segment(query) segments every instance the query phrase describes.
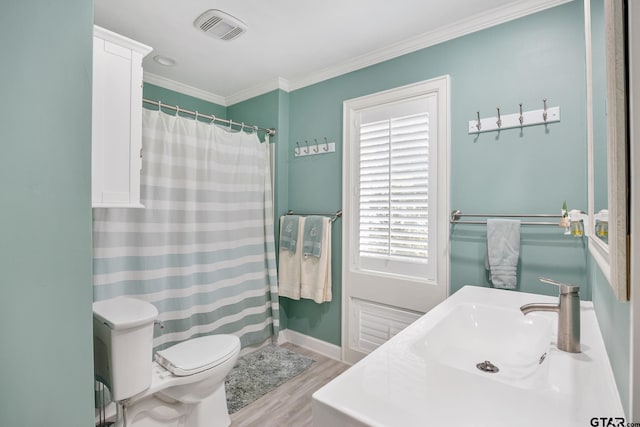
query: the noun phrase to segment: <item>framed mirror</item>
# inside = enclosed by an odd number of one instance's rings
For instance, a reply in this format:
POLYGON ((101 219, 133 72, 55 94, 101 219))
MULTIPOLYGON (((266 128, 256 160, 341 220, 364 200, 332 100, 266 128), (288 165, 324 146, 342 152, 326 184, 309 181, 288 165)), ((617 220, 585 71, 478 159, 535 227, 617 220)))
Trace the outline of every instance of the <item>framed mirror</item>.
POLYGON ((628 300, 630 296, 629 275, 629 262, 628 157, 629 142, 628 121, 627 0, 585 0, 585 21, 587 72, 587 118, 588 166, 589 223, 587 234, 589 238, 589 249, 594 259, 611 285, 618 300, 628 300))

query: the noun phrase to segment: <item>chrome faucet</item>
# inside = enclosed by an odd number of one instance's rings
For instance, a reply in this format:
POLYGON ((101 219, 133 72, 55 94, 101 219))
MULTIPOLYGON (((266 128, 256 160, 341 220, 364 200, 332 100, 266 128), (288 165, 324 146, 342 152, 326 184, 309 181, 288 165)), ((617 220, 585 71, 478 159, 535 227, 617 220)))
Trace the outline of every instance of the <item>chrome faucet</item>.
POLYGON ((553 304, 535 303, 523 305, 520 309, 524 315, 537 311, 550 311, 558 313, 557 347, 561 350, 572 353, 577 353, 581 352, 580 345, 580 311, 579 286, 575 285, 562 283, 548 278, 540 277, 540 281, 546 283, 555 285, 560 288, 559 300, 559 304, 553 304))

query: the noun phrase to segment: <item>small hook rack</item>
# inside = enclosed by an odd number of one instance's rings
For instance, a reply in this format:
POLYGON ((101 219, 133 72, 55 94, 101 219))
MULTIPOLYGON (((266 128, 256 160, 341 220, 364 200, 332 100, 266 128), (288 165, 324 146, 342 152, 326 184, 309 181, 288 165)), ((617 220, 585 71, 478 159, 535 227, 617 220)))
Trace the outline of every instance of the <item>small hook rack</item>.
POLYGON ((547 107, 547 98, 543 98, 543 109, 527 111, 523 111, 522 103, 519 104, 519 112, 505 115, 501 113, 501 108, 497 107, 497 117, 480 118, 480 111, 477 112, 477 118, 468 122, 468 133, 471 134, 521 127, 552 123, 560 121, 560 107, 547 107))
POLYGON ((296 141, 296 146, 294 149, 294 156, 299 157, 330 153, 335 151, 335 142, 328 142, 327 137, 323 137, 324 142, 318 142, 318 138, 313 138, 315 144, 309 145, 308 140, 304 140, 304 145, 301 147, 300 141, 296 141))

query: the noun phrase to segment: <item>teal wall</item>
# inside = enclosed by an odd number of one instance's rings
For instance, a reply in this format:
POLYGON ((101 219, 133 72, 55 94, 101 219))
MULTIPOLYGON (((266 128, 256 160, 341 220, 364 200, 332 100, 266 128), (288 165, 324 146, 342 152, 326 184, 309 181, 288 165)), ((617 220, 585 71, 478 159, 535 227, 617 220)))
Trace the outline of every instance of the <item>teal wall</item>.
MULTIPOLYGON (((466 212, 492 213, 559 213, 563 200, 572 208, 586 210, 586 115, 584 35, 582 2, 574 2, 491 28, 291 92, 290 97, 290 146, 326 136, 337 143, 337 152, 320 156, 293 158, 292 148, 288 152, 289 170, 288 195, 290 209, 302 211, 333 211, 341 207, 342 161, 342 104, 344 100, 447 74, 451 76, 451 207, 466 212), (483 117, 495 115, 496 106, 501 106, 503 114, 517 112, 520 101, 526 110, 541 109, 543 98, 548 98, 550 106, 560 106, 562 122, 554 124, 468 136, 467 123, 480 111, 483 117)), ((522 226, 518 288, 523 291, 553 295, 557 294, 557 289, 537 282, 538 276, 544 275, 582 285, 582 297, 590 300, 591 294, 586 278, 586 243, 582 238, 566 238, 558 228, 522 226)), ((288 328, 340 346, 341 244, 341 221, 336 221, 333 237, 333 302, 319 305, 309 301, 287 301, 288 328)), ((486 250, 485 228, 457 225, 451 229, 451 293, 466 284, 489 286, 483 263, 486 250)))
POLYGON ((607 169, 607 126, 606 103, 606 71, 604 17, 604 0, 591 0, 590 4, 591 18, 592 72, 593 121, 594 173, 594 212, 598 212, 603 209, 607 209, 608 203, 608 195, 607 184, 608 180, 607 169))
POLYGON ((62 2, 24 0, 4 3, 0 15, 0 51, 3 55, 0 113, 1 118, 0 195, 3 204, 0 216, 0 325, 0 425, 15 427, 50 426, 93 426, 92 279, 91 203, 90 199, 92 43, 93 5, 91 1, 73 0, 62 2))
POLYGON ((630 405, 629 399, 630 371, 630 326, 631 306, 630 302, 623 302, 617 301, 612 289, 594 260, 590 256, 589 265, 589 279, 592 285, 593 301, 597 318, 613 371, 620 397, 626 414, 629 415, 630 405))

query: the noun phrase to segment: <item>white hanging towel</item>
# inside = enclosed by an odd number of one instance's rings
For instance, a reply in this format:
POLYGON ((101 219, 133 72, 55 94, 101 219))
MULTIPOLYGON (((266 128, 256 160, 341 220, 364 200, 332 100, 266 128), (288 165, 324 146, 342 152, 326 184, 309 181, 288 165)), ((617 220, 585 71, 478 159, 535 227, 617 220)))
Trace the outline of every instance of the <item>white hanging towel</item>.
MULTIPOLYGON (((278 275, 278 291, 280 296, 287 297, 296 300, 300 300, 301 290, 301 270, 302 246, 302 232, 304 224, 304 218, 299 217, 298 224, 298 228, 296 244, 291 246, 295 247, 294 252, 281 244, 279 250, 278 275)), ((284 216, 280 217, 280 231, 282 239, 284 216)))
POLYGON ((520 238, 520 220, 496 219, 489 218, 487 221, 487 248, 486 267, 490 272, 490 280, 495 288, 510 289, 515 289, 517 282, 517 265, 519 256, 520 238))
MULTIPOLYGON (((319 256, 310 255, 306 256, 303 254, 301 258, 301 297, 311 299, 317 303, 329 302, 332 298, 331 289, 331 220, 327 217, 322 217, 322 238, 320 242, 320 247, 319 256)), ((302 218, 302 222, 300 225, 299 236, 303 234, 305 218, 302 218)), ((305 244, 300 244, 301 249, 305 244)))

